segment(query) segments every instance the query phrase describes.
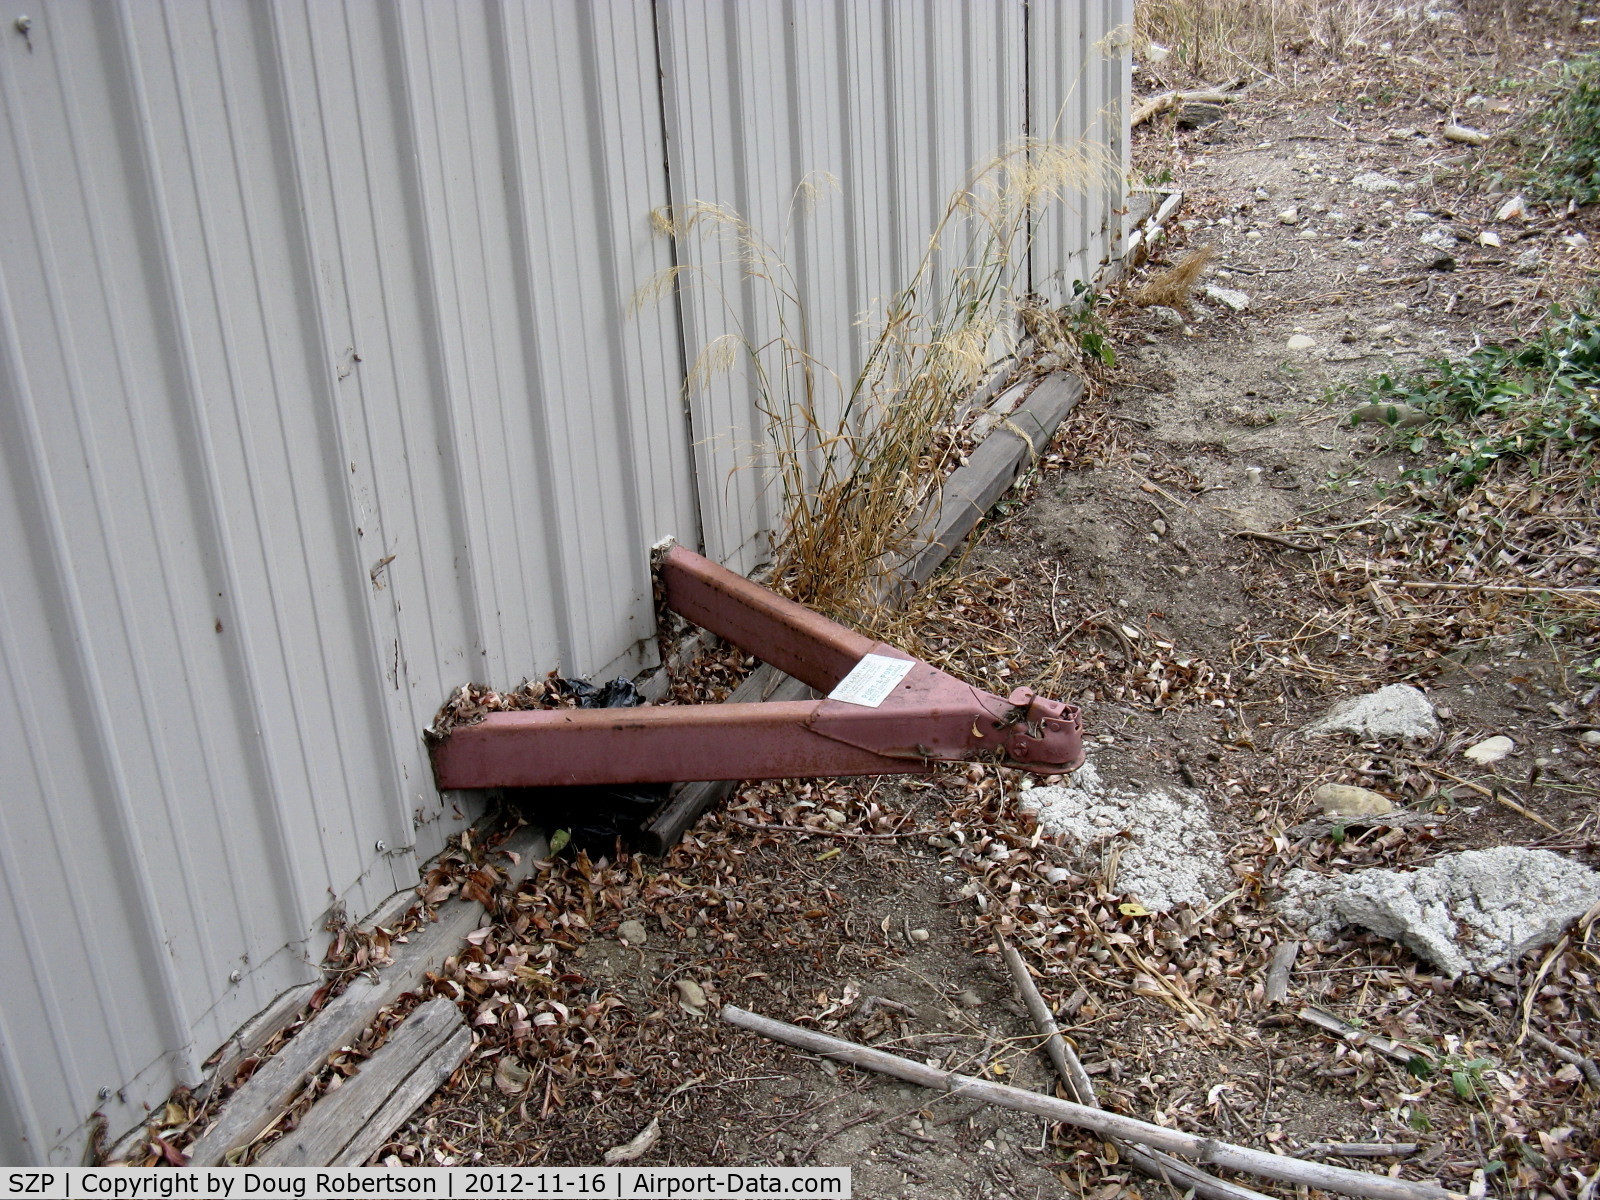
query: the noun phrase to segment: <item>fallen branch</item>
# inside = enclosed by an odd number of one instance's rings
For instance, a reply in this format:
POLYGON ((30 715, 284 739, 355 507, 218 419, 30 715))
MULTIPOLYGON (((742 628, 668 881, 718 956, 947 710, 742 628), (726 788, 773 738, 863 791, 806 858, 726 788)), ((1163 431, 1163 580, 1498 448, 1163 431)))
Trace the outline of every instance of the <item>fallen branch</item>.
POLYGON ((1305 1148, 1307 1153, 1322 1156, 1334 1156, 1367 1158, 1386 1157, 1404 1157, 1416 1153, 1419 1148, 1418 1143, 1370 1143, 1331 1142, 1310 1144, 1305 1148))
POLYGON ((1453 817, 1451 813, 1441 814, 1412 810, 1400 810, 1381 814, 1343 814, 1336 816, 1318 818, 1290 828, 1285 833, 1295 837, 1323 837, 1341 828, 1347 830, 1378 828, 1399 828, 1421 826, 1435 826, 1447 823, 1453 817))
POLYGON ((1113 1137, 1180 1154, 1227 1169, 1376 1200, 1463 1200, 1462 1194, 1434 1185, 1315 1163, 1232 1144, 1001 1084, 945 1071, 875 1049, 755 1014, 728 1004, 721 1011, 721 1019, 737 1027, 830 1058, 960 1097, 1032 1114, 1113 1137))
POLYGON ((1208 103, 1219 104, 1233 101, 1236 97, 1222 90, 1171 91, 1155 95, 1142 102, 1131 117, 1130 128, 1136 127, 1156 116, 1187 103, 1208 103))
MULTIPOLYGON (((1044 1048, 1068 1090, 1081 1104, 1096 1109, 1100 1107, 1091 1080, 1072 1047, 1065 1041, 1046 1003, 1036 987, 1020 954, 1002 937, 997 934, 997 941, 1016 988, 1032 1018, 1036 1029, 1044 1038, 1044 1048)), ((1151 1177, 1165 1182, 1181 1191, 1189 1190, 1210 1200, 1268 1200, 1262 1194, 1217 1179, 1160 1151, 1142 1148, 1119 1140, 1117 1144, 1121 1156, 1151 1177)))
POLYGON ((1230 531, 1231 536, 1254 539, 1306 554, 1316 553, 1321 547, 1309 546, 1275 534, 1260 531, 1246 530, 1230 531))
POLYGON ((1533 1005, 1540 992, 1544 979, 1555 964, 1571 948, 1573 931, 1583 932, 1586 943, 1588 931, 1600 915, 1600 902, 1597 902, 1572 926, 1561 937, 1546 953, 1529 987, 1525 988, 1521 1009, 1522 1028, 1517 1039, 1517 1045, 1534 1032, 1531 1027, 1533 1005))
POLYGON ((1489 798, 1529 820, 1559 835, 1562 831, 1545 819, 1514 800, 1509 798, 1499 789, 1491 789, 1427 763, 1416 762, 1419 767, 1452 782, 1469 788, 1489 798))
POLYGON ((1005 938, 997 935, 997 941, 1014 983, 1038 1031, 1044 1039, 1044 1049, 1072 1096, 1082 1105, 1098 1107, 1093 1084, 1075 1053, 1062 1036, 1052 1014, 1033 981, 1020 955, 1005 938))
POLYGON ((1591 1087, 1600 1092, 1600 1067, 1595 1061, 1559 1044, 1530 1028, 1526 1032, 1527 1038, 1557 1058, 1574 1066, 1580 1070, 1591 1087))
POLYGON ((1309 1005, 1298 1013, 1299 1018, 1337 1036, 1358 1047, 1368 1045, 1399 1062, 1407 1064, 1418 1058, 1426 1060, 1432 1057, 1421 1050, 1409 1047, 1377 1034, 1365 1031, 1327 1011, 1309 1005))
POLYGON ((1600 588, 1578 587, 1540 587, 1520 585, 1496 585, 1456 582, 1402 581, 1400 586, 1425 590, 1478 591, 1501 594, 1528 595, 1544 594, 1592 597, 1600 599, 1600 588))
POLYGON ((1301 947, 1301 942, 1297 939, 1282 942, 1276 949, 1270 963, 1266 978, 1264 990, 1264 998, 1267 1004, 1280 1004, 1286 999, 1293 965, 1301 947))

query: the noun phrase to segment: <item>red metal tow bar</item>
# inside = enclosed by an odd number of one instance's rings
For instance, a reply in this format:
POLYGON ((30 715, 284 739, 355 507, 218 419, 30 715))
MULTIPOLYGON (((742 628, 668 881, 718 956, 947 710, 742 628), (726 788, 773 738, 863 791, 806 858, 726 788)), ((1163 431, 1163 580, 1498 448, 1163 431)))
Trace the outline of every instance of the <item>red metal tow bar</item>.
POLYGON ((476 724, 454 728, 432 751, 439 788, 528 787, 918 773, 933 761, 991 761, 1041 774, 1066 773, 1083 763, 1079 709, 1019 687, 1004 698, 986 693, 896 649, 848 629, 681 547, 673 546, 660 558, 659 571, 666 607, 827 695, 822 700, 601 709, 565 709, 492 713, 476 724))

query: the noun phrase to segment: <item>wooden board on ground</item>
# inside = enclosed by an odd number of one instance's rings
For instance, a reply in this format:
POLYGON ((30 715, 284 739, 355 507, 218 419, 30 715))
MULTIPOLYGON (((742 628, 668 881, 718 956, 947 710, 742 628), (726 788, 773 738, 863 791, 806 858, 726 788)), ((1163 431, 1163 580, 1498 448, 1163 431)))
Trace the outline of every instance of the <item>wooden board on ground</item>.
POLYGON ((383 1046, 341 1087, 324 1095, 303 1117, 298 1127, 267 1148, 255 1162, 260 1167, 359 1166, 372 1156, 401 1124, 447 1079, 471 1049, 472 1035, 456 1006, 441 996, 422 1005, 406 1019, 383 1046))
MULTIPOLYGON (((380 1010, 420 983, 425 972, 438 966, 482 920, 485 911, 478 902, 456 899, 439 906, 436 922, 417 931, 408 942, 394 946, 392 963, 372 976, 359 976, 229 1098, 212 1127, 189 1148, 189 1166, 204 1167, 222 1164, 230 1154, 251 1142, 279 1116, 299 1088, 325 1064, 332 1053, 355 1039, 380 1010)), ((526 877, 534 861, 546 855, 548 843, 540 832, 524 826, 500 848, 518 856, 505 870, 514 883, 526 877)))
POLYGON ((1083 382, 1075 376, 1059 373, 1044 377, 1025 402, 970 454, 967 463, 952 474, 942 490, 939 508, 925 527, 923 546, 897 572, 906 585, 913 586, 926 581, 1044 449, 1053 434, 1083 394, 1083 382))

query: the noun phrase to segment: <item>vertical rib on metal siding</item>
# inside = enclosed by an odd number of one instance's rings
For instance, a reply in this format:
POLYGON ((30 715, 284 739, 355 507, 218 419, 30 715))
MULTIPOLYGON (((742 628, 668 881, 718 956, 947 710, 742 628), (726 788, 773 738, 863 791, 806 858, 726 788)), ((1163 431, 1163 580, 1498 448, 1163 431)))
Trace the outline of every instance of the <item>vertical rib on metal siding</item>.
POLYGON ((1122 174, 1126 164, 1126 40, 1106 36, 1125 25, 1131 28, 1131 5, 1124 0, 1099 0, 1092 4, 1032 4, 1029 10, 1029 65, 1027 85, 1034 137, 1081 145, 1096 157, 1094 174, 1071 200, 1039 215, 1033 244, 1031 273, 1035 290, 1057 304, 1070 299, 1073 280, 1089 280, 1114 248, 1123 196, 1122 174))

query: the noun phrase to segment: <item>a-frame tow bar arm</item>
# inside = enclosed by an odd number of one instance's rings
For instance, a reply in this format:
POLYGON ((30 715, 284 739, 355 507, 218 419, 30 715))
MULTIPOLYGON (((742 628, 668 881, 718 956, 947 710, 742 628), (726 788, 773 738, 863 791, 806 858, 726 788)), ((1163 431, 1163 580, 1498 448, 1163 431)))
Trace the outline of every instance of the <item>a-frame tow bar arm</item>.
POLYGON ((432 749, 437 782, 442 789, 583 785, 918 773, 933 761, 989 761, 1044 774, 1071 772, 1083 762, 1081 717, 1076 707, 1040 697, 1024 687, 1004 698, 979 690, 899 650, 856 633, 681 547, 672 546, 660 557, 659 574, 665 606, 826 695, 822 700, 598 709, 564 709, 492 713, 476 724, 456 727, 432 749))

